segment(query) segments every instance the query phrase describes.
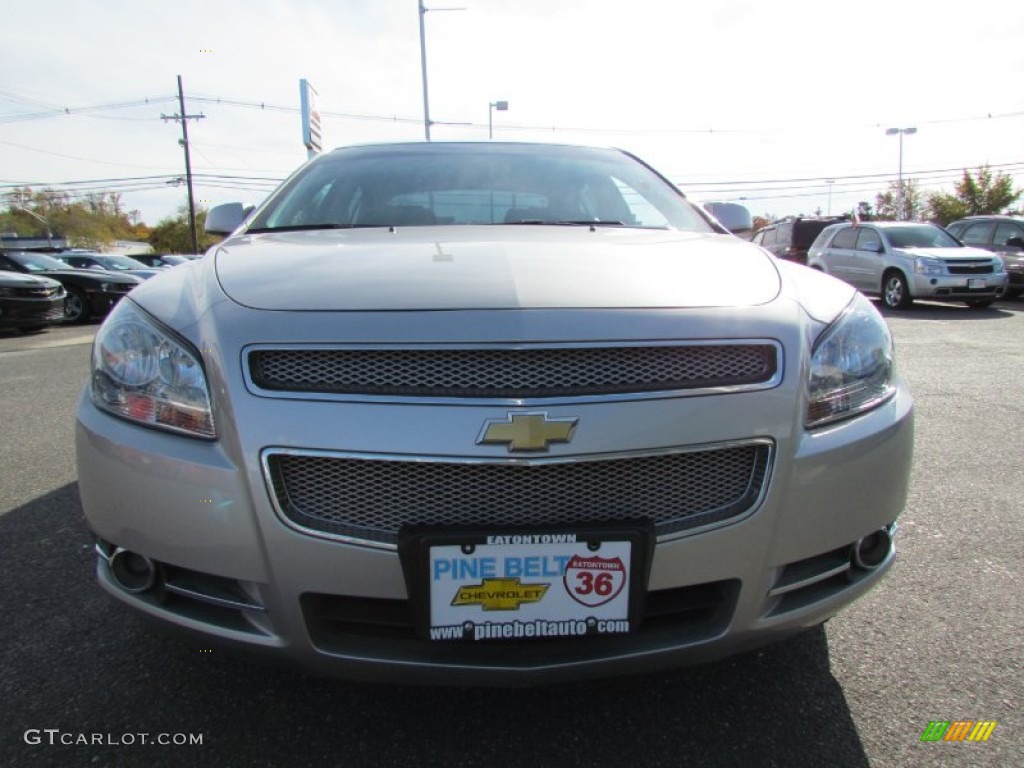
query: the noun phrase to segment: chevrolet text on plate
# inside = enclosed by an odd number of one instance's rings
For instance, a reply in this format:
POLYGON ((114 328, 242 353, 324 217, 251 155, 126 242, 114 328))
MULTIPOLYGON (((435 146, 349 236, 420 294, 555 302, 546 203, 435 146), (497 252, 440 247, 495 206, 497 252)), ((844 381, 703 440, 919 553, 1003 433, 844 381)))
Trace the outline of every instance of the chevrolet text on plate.
POLYGON ((878 584, 894 562, 893 531, 905 502, 913 448, 913 400, 895 365, 890 332, 873 305, 844 281, 774 257, 729 233, 747 211, 724 206, 716 220, 643 162, 622 150, 489 142, 374 145, 338 149, 307 162, 255 211, 233 203, 211 209, 206 228, 228 236, 200 260, 154 275, 117 304, 96 335, 89 380, 78 404, 76 440, 81 499, 96 541, 97 579, 112 596, 140 611, 211 641, 267 652, 325 674, 368 680, 444 684, 523 685, 642 672, 710 660, 775 641, 822 622, 878 584))

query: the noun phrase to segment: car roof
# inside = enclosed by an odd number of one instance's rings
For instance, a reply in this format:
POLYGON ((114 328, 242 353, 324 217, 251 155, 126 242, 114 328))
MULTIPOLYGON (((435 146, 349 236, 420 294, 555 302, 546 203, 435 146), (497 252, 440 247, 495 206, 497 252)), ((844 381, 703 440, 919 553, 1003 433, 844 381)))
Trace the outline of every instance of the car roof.
POLYGON ((1001 214, 984 214, 980 215, 973 215, 964 217, 951 223, 957 223, 961 221, 1019 221, 1024 221, 1024 216, 1001 214))

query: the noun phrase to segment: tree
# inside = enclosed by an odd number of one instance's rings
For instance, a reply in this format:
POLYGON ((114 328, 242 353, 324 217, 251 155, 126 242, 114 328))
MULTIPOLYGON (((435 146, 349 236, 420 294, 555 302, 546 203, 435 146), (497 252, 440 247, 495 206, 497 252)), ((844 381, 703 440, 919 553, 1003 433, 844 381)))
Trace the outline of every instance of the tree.
POLYGON ((970 215, 997 214, 1008 210, 1024 193, 1022 189, 1014 189, 1012 177, 999 172, 994 177, 989 166, 985 165, 978 168, 974 176, 965 168, 963 176, 954 186, 954 194, 934 193, 928 197, 928 207, 930 216, 944 226, 956 220, 970 215))
POLYGON ((46 189, 36 192, 27 187, 15 189, 5 195, 6 209, 0 213, 0 231, 26 236, 45 237, 48 230, 55 238, 64 237, 75 246, 98 248, 119 239, 145 239, 149 233, 148 227, 140 223, 138 211, 125 211, 118 193, 90 193, 76 201, 66 192, 46 189))
POLYGON ((857 206, 856 213, 859 219, 863 221, 870 221, 874 219, 875 215, 871 203, 867 201, 859 201, 857 206))
MULTIPOLYGON (((180 205, 175 216, 162 219, 152 231, 148 241, 158 253, 192 253, 192 244, 189 223, 189 216, 187 204, 180 205)), ((217 236, 206 234, 204 228, 207 211, 199 207, 196 211, 196 225, 200 251, 203 252, 221 239, 217 236)))
POLYGON ((898 210, 899 206, 899 181, 890 182, 888 189, 884 192, 876 195, 875 208, 876 212, 874 218, 881 220, 891 220, 912 221, 917 219, 925 212, 925 205, 922 194, 915 179, 908 179, 903 181, 903 206, 902 211, 898 210))
POLYGON ((774 222, 775 218, 769 213, 765 213, 763 216, 754 214, 752 222, 752 228, 754 232, 774 222))

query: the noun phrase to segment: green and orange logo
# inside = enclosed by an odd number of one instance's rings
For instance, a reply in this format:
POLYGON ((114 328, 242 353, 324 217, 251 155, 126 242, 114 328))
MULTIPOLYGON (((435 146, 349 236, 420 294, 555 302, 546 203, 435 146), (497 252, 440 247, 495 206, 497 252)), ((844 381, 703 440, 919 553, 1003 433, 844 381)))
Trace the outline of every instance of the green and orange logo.
POLYGON ((991 735, 997 723, 996 721, 968 721, 930 721, 921 737, 921 741, 927 742, 948 741, 955 741, 960 742, 965 741, 980 742, 987 741, 991 735))

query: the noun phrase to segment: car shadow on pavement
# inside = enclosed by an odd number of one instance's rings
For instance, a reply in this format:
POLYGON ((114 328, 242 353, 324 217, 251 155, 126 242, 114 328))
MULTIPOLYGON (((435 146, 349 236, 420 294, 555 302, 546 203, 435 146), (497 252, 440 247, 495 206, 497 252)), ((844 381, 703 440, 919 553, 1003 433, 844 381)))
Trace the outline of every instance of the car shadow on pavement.
POLYGON ((0 585, 0 697, 5 710, 2 744, 5 765, 183 765, 506 766, 865 766, 869 764, 842 689, 831 673, 826 635, 820 627, 776 645, 719 662, 665 673, 527 689, 439 688, 367 684, 315 678, 289 668, 252 663, 248 657, 205 647, 193 638, 160 630, 104 594, 94 581, 92 542, 82 517, 76 484, 70 484, 11 511, 0 519, 0 558, 5 575, 0 585), (114 744, 27 744, 27 730, 58 729, 69 736, 101 734, 114 744), (202 745, 141 746, 138 734, 202 734, 202 745))
POLYGON ((891 309, 879 300, 873 300, 874 305, 884 317, 897 317, 918 320, 936 320, 961 322, 975 320, 1009 319, 1014 317, 1016 313, 1024 311, 1024 302, 999 302, 984 308, 976 308, 950 303, 916 301, 908 309, 898 310, 891 309))

